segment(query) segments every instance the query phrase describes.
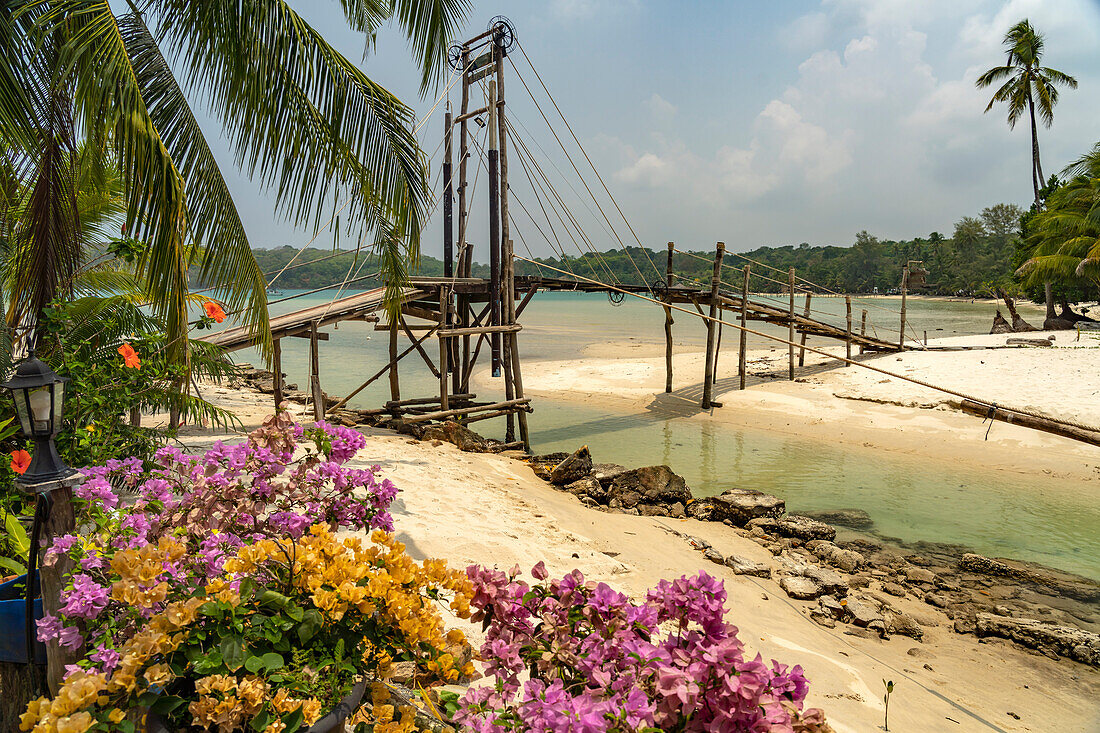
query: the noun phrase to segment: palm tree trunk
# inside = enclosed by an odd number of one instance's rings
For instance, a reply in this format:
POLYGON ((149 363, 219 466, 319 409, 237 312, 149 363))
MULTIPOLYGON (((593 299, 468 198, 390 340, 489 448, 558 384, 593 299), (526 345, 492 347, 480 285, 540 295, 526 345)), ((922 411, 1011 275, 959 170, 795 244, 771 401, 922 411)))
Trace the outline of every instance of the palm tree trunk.
POLYGON ((1048 321, 1056 318, 1052 288, 1052 284, 1049 280, 1044 283, 1046 311, 1046 318, 1048 321))
POLYGON ((1031 126, 1033 169, 1033 183, 1036 207, 1040 206, 1040 188, 1046 185, 1042 172, 1041 166, 1033 99, 1029 87, 1028 94, 1028 102, 1031 126))

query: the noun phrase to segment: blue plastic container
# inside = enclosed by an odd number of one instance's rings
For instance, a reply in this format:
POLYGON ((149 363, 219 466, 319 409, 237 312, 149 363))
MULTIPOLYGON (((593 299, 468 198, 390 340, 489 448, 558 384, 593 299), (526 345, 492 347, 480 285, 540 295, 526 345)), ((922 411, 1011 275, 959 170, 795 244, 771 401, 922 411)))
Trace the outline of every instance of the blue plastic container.
MULTIPOLYGON (((0 585, 0 662, 26 664, 27 660, 25 633, 26 603, 24 594, 25 574, 0 585)), ((35 640, 35 661, 39 664, 46 664, 46 648, 44 643, 35 640)), ((43 614, 42 599, 37 597, 33 602, 35 620, 41 618, 43 614)), ((34 590, 37 596, 38 590, 37 576, 34 590)))

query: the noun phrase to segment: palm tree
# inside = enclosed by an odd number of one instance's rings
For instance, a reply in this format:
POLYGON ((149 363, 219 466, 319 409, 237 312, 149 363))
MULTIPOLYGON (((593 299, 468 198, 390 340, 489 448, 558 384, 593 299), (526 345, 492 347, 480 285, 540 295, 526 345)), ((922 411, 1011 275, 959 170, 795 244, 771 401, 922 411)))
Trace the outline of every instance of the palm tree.
POLYGON ((1032 152, 1032 177, 1036 208, 1040 206, 1040 190, 1045 184, 1041 166, 1037 133, 1036 108, 1044 125, 1049 129, 1053 120, 1053 110, 1059 98, 1058 84, 1074 90, 1077 86, 1077 80, 1061 71, 1040 65, 1044 49, 1044 38, 1025 18, 1008 30, 1002 44, 1008 49, 1006 65, 989 69, 976 80, 976 87, 983 89, 1003 81, 992 97, 985 111, 989 111, 997 103, 1006 103, 1008 107, 1008 124, 1013 128, 1026 109, 1030 119, 1032 152))
POLYGON ((1018 274, 1027 278, 1028 285, 1054 281, 1070 286, 1085 284, 1100 285, 1100 141, 1087 153, 1061 172, 1068 181, 1054 190, 1046 200, 1047 208, 1032 219, 1027 243, 1031 249, 1031 257, 1018 269, 1018 274))
MULTIPOLYGON (((107 0, 0 0, 0 188, 14 174, 30 180, 16 231, 23 265, 9 324, 32 331, 44 306, 71 283, 86 254, 77 211, 76 131, 100 159, 110 154, 117 161, 124 195, 126 232, 147 244, 136 265, 156 316, 166 324, 169 354, 186 362, 188 274, 241 315, 263 347, 270 347, 264 276, 254 259, 245 229, 221 171, 193 114, 189 96, 198 99, 221 122, 239 168, 273 196, 275 210, 293 225, 317 227, 344 202, 343 225, 396 232, 406 255, 415 255, 428 197, 424 158, 411 131, 413 111, 339 53, 283 0, 148 0, 117 16, 107 0)), ((448 40, 468 6, 468 0, 339 0, 350 26, 372 37, 381 24, 392 18, 408 37, 422 72, 422 93, 440 76, 448 40)))

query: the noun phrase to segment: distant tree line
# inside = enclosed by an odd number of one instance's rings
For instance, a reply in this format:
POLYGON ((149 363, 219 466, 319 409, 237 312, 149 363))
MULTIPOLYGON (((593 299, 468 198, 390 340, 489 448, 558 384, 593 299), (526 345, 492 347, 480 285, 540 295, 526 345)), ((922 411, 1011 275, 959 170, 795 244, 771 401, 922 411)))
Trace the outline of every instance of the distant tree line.
MULTIPOLYGON (((991 297, 997 287, 1022 295, 1023 288, 1013 273, 1027 255, 1020 242, 1021 208, 1012 204, 999 204, 983 209, 978 216, 961 218, 950 237, 938 232, 904 241, 884 240, 861 230, 851 246, 812 246, 806 243, 775 247, 762 247, 741 254, 761 264, 751 266, 751 272, 785 282, 787 269, 794 266, 797 275, 836 292, 885 293, 899 289, 903 265, 910 261, 921 262, 928 273, 922 292, 941 295, 991 297)), ((574 257, 535 258, 541 264, 604 282, 647 284, 663 279, 667 251, 630 247, 574 257)), ((309 248, 300 254, 274 284, 279 289, 312 289, 342 282, 347 276, 363 278, 378 270, 371 256, 309 248)), ((675 252, 673 268, 679 283, 694 282, 704 285, 710 282, 714 252, 675 252)), ((253 252, 269 280, 296 256, 298 249, 288 246, 274 249, 258 249, 253 252)), ((523 261, 516 261, 517 274, 569 278, 551 270, 523 261)), ((420 275, 442 276, 443 262, 423 254, 420 260, 420 275)), ((760 277, 753 277, 751 286, 754 291, 779 292, 785 286, 760 277)), ((748 260, 728 251, 724 262, 738 268, 748 260)), ((724 268, 723 281, 739 285, 740 274, 724 268)), ((475 262, 473 276, 488 277, 489 266, 475 262)), ((353 283, 355 288, 375 286, 379 282, 374 278, 353 283)), ((1042 293, 1028 293, 1041 298, 1042 293)))

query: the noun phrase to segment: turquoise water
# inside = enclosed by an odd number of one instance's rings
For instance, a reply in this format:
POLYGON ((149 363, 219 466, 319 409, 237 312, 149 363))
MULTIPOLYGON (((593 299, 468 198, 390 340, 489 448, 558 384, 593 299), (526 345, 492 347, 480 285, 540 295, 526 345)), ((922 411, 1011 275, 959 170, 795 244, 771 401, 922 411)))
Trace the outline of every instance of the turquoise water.
MULTIPOLYGON (((715 494, 734 486, 759 489, 783 497, 792 511, 862 507, 872 516, 877 533, 909 542, 922 540, 964 545, 982 553, 1035 561, 1100 579, 1100 497, 1097 483, 1017 476, 1009 473, 963 469, 947 461, 923 460, 728 426, 652 413, 621 413, 540 396, 530 417, 532 446, 536 452, 569 451, 588 443, 596 460, 633 466, 665 462, 685 477, 696 495, 715 494)), ((572 360, 610 340, 652 350, 663 343, 663 313, 651 305, 630 300, 615 308, 603 296, 574 293, 537 294, 524 314, 520 344, 524 360, 572 360)), ((370 324, 348 322, 331 331, 331 340, 322 347, 321 379, 329 394, 347 394, 387 362, 388 337, 370 324)), ((922 336, 927 327, 930 338, 988 332, 996 306, 990 302, 909 301, 909 324, 922 336)), ((414 353, 402 362, 401 389, 404 397, 436 394, 438 383, 414 353)), ((878 298, 854 303, 855 319, 864 306, 882 338, 896 338, 896 315, 879 309, 897 309, 897 301, 878 298)), ((287 338, 283 343, 284 371, 303 388, 306 383, 308 340, 287 338)), ((706 332, 698 320, 680 313, 675 330, 677 350, 701 350, 706 332)), ((354 399, 353 407, 376 407, 390 398, 385 376, 354 399)), ((843 298, 815 298, 812 303, 821 319, 844 323, 843 298)), ((273 305, 273 315, 327 301, 323 293, 273 305)), ((477 427, 491 437, 503 431, 503 421, 485 422, 477 427)), ((727 335, 724 363, 735 363, 734 340, 727 335)), ((1021 306, 1023 317, 1035 320, 1039 309, 1021 306)), ((424 344, 434 360, 439 346, 431 338, 424 344)), ((751 336, 750 348, 766 347, 767 340, 751 336)), ((254 354, 238 351, 237 360, 258 362, 254 354)), ((503 396, 481 392, 480 398, 503 396)), ((785 328, 771 331, 785 336, 785 328)))

